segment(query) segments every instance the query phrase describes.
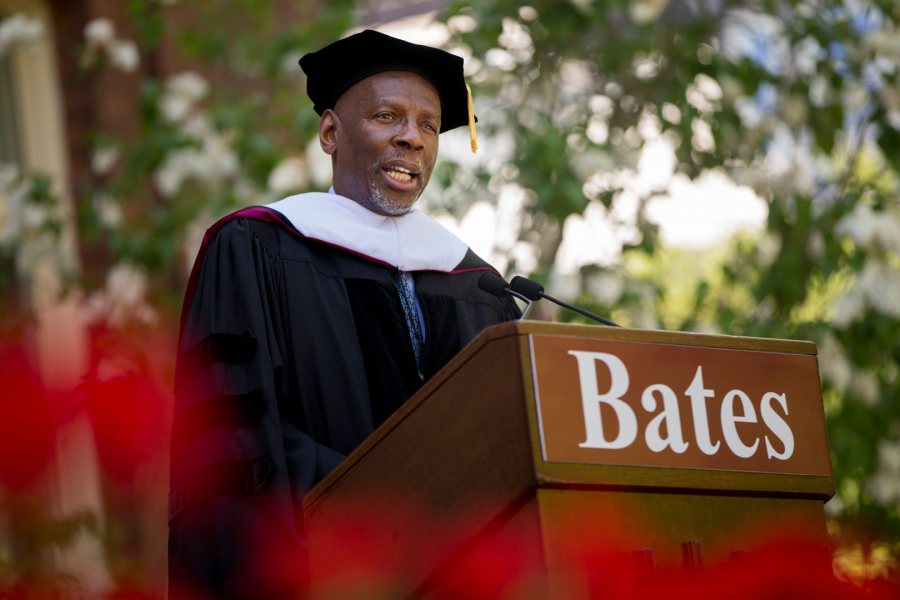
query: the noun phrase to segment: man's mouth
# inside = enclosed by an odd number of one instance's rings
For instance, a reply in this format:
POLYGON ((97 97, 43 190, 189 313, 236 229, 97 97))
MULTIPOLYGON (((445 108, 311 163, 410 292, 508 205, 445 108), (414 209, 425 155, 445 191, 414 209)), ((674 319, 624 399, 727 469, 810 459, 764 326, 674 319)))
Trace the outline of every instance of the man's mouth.
POLYGON ((407 183, 412 181, 418 177, 418 173, 407 168, 399 166, 387 166, 382 168, 386 174, 394 180, 401 183, 407 183))

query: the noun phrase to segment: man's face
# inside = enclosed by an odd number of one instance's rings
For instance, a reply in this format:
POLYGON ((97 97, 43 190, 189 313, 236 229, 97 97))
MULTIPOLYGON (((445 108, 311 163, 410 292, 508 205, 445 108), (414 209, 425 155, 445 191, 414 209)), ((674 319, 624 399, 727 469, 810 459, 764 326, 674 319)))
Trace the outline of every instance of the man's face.
POLYGON ((426 80, 412 72, 392 71, 371 76, 357 83, 340 97, 334 109, 323 114, 320 130, 320 141, 324 151, 332 156, 335 192, 350 198, 378 214, 396 216, 408 213, 427 185, 437 157, 440 126, 440 100, 434 87, 426 80))

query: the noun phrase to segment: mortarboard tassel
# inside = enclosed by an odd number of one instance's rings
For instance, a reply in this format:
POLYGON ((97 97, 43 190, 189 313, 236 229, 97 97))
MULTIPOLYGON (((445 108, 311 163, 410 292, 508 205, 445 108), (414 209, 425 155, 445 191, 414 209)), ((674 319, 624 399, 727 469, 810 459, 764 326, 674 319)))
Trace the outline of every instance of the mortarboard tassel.
POLYGON ((474 110, 472 94, 470 86, 466 83, 467 97, 468 119, 471 147, 473 153, 476 153, 478 149, 478 145, 474 110))

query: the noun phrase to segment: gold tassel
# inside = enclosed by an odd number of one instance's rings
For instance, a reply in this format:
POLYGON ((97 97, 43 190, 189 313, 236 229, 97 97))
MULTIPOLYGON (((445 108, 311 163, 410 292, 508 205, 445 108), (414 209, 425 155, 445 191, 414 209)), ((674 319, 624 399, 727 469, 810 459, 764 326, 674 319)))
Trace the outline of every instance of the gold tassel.
POLYGON ((478 149, 478 145, 474 109, 472 94, 470 86, 466 83, 467 95, 468 119, 471 147, 472 152, 476 153, 478 149))

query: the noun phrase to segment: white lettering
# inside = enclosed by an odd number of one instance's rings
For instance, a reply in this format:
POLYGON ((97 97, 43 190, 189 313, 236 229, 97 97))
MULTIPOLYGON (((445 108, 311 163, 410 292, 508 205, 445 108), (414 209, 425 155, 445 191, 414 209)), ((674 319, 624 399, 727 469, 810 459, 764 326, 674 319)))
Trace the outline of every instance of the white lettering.
POLYGON ((761 400, 761 414, 764 422, 780 441, 784 448, 783 453, 776 452, 770 441, 769 436, 765 436, 766 449, 768 458, 776 458, 780 460, 787 460, 792 456, 794 449, 794 439, 792 430, 783 418, 772 407, 773 400, 780 404, 785 416, 788 414, 787 400, 785 394, 778 394, 768 391, 761 400))
POLYGON ((583 448, 616 449, 624 448, 633 443, 637 435, 637 421, 633 411, 621 398, 629 388, 629 375, 623 362, 617 357, 608 353, 573 351, 567 352, 576 358, 578 367, 586 434, 586 440, 578 445, 583 448), (601 416, 601 404, 605 404, 614 410, 619 426, 618 433, 615 439, 608 441, 604 434, 601 416), (599 393, 595 365, 597 361, 602 362, 608 367, 611 379, 610 390, 604 394, 599 393))
POLYGON ((642 406, 647 412, 655 411, 657 402, 654 394, 658 393, 662 397, 663 403, 662 411, 650 421, 645 432, 645 441, 652 452, 660 452, 669 447, 676 453, 684 453, 689 445, 684 441, 677 398, 673 390, 664 384, 653 384, 644 390, 642 396, 642 406), (660 431, 664 423, 668 437, 663 438, 660 431))
POLYGON ((707 412, 706 399, 715 397, 715 391, 704 388, 702 367, 698 366, 692 381, 685 393, 690 399, 696 440, 699 448, 705 455, 713 455, 717 453, 720 446, 720 442, 711 443, 707 412))
POLYGON ((755 453, 759 444, 758 437, 750 447, 745 445, 738 434, 735 424, 739 422, 744 423, 756 423, 757 419, 755 411, 748 395, 740 390, 732 390, 724 397, 721 409, 721 422, 726 443, 734 454, 742 458, 748 458, 755 453), (739 398, 741 402, 741 415, 735 415, 735 398, 739 398))

